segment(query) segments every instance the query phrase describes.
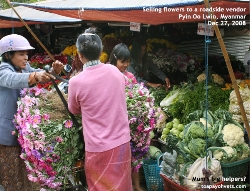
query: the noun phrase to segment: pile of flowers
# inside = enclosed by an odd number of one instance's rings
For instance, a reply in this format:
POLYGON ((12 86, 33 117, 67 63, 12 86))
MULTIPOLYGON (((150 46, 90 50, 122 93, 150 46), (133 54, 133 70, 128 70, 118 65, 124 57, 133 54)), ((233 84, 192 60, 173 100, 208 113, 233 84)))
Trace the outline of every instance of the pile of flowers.
MULTIPOLYGON (((216 83, 220 85, 224 85, 225 83, 224 79, 219 75, 217 74, 211 74, 211 79, 212 77, 211 81, 214 83, 216 83)), ((197 77, 198 82, 201 82, 206 80, 206 74, 203 73, 201 74, 197 77)))
POLYGON ((103 48, 103 52, 104 50, 109 56, 115 46, 116 45, 123 42, 121 38, 119 38, 117 34, 113 33, 105 35, 102 39, 103 48))
POLYGON ((62 54, 64 55, 71 56, 71 55, 76 56, 77 54, 77 49, 75 45, 70 45, 72 46, 68 46, 63 50, 62 54))
POLYGON ((120 43, 123 43, 127 45, 128 47, 131 43, 131 39, 130 34, 128 31, 120 31, 122 32, 111 33, 106 35, 102 38, 103 50, 104 51, 105 51, 109 56, 115 46, 120 43))
POLYGON ((29 89, 23 89, 21 93, 21 99, 17 102, 18 108, 14 120, 17 131, 12 133, 18 135, 18 141, 22 148, 22 152, 20 156, 25 162, 29 180, 40 184, 43 191, 60 190, 67 183, 69 178, 72 178, 72 168, 83 151, 83 143, 81 143, 79 135, 80 127, 75 127, 67 114, 67 112, 64 108, 58 95, 55 93, 34 87, 29 89))
POLYGON ((201 69, 201 67, 200 63, 198 59, 190 55, 190 56, 186 54, 175 51, 171 49, 159 49, 153 54, 149 54, 150 58, 151 57, 155 64, 157 64, 159 68, 164 70, 169 73, 173 73, 178 71, 184 73, 191 74, 199 69, 201 69))
POLYGON ((150 144, 150 133, 155 127, 156 121, 157 121, 155 113, 157 112, 154 106, 154 97, 150 94, 148 89, 142 84, 133 84, 128 82, 126 86, 126 100, 129 119, 130 128, 131 132, 131 142, 130 140, 132 155, 132 168, 133 172, 137 172, 142 165, 142 160, 148 157, 148 152, 150 144))
MULTIPOLYGON (((30 65, 34 68, 39 68, 43 69, 45 65, 49 64, 50 65, 51 65, 53 61, 48 54, 37 53, 35 54, 31 57, 29 63, 30 61, 30 65)), ((56 59, 54 60, 58 60, 64 64, 67 64, 68 62, 67 56, 60 54, 56 54, 52 56, 56 59)))
MULTIPOLYGON (((48 81, 50 82, 42 83, 38 83, 37 86, 38 88, 43 89, 41 88, 48 90, 49 91, 53 89, 54 87, 53 83, 51 82, 53 81, 48 81)), ((62 81, 56 79, 55 81, 57 85, 58 84, 62 81)))
POLYGON ((156 49, 162 48, 166 48, 174 50, 177 50, 177 46, 173 43, 168 41, 169 40, 164 39, 154 38, 150 39, 147 39, 147 51, 149 52, 153 52, 158 50, 156 49))

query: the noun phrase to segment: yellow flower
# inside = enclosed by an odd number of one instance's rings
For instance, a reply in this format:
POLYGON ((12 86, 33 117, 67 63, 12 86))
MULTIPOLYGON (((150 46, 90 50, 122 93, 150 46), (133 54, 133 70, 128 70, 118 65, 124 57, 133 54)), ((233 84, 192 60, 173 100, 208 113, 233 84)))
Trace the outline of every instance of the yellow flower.
POLYGON ((232 89, 232 84, 230 83, 226 83, 224 88, 221 89, 224 90, 228 90, 232 89))
POLYGON ((70 45, 72 46, 68 46, 63 50, 62 54, 65 55, 69 55, 67 56, 74 55, 75 56, 77 52, 76 53, 77 49, 75 45, 70 45))
POLYGON ((155 48, 154 46, 155 44, 157 48, 157 44, 159 44, 165 46, 166 48, 170 48, 174 50, 177 50, 177 46, 174 44, 168 41, 168 40, 156 38, 151 38, 153 39, 147 39, 147 41, 146 41, 148 45, 148 52, 152 52, 154 49, 155 48))
POLYGON ((202 81, 206 80, 206 75, 204 74, 200 74, 197 78, 198 82, 202 82, 202 81))
POLYGON ((106 63, 108 59, 108 54, 106 52, 102 52, 100 57, 100 61, 103 63, 106 63))

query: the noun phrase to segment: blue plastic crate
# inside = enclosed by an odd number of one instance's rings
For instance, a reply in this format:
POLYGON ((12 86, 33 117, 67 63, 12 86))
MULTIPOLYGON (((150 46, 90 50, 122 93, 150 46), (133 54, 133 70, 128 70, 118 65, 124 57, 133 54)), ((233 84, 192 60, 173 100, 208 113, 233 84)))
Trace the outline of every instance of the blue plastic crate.
POLYGON ((160 172, 161 168, 158 166, 157 161, 157 160, 148 159, 143 161, 143 168, 146 182, 147 188, 148 191, 164 191, 164 186, 162 178, 160 176, 160 172))

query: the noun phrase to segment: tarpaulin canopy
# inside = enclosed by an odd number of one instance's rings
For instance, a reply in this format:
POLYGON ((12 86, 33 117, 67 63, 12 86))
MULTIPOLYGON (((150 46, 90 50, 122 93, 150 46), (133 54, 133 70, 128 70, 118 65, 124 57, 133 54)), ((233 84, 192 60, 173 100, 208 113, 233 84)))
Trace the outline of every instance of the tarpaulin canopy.
MULTIPOLYGON (((19 7, 15 7, 15 9, 21 17, 23 20, 27 21, 27 24, 40 24, 50 22, 54 23, 63 22, 77 22, 82 21, 81 19, 73 18, 56 14, 34 9, 32 8, 21 6, 17 6, 19 7)), ((6 9, 4 10, 0 10, 0 20, 1 18, 0 28, 23 27, 23 24, 19 19, 15 12, 11 9, 6 9)))
MULTIPOLYGON (((13 28, 11 27, 15 28, 22 27, 25 25, 23 23, 19 21, 15 21, 5 20, 0 19, 0 29, 3 28, 13 28)), ((43 22, 25 22, 29 25, 36 24, 43 24, 43 22)))
MULTIPOLYGON (((87 21, 102 21, 109 22, 113 21, 118 22, 137 22, 145 24, 157 25, 162 24, 169 23, 192 22, 207 20, 209 16, 205 10, 205 6, 202 0, 174 0, 176 1, 168 0, 128 0, 124 1, 118 0, 114 1, 94 0, 89 1, 83 0, 56 0, 52 1, 48 1, 30 4, 22 4, 22 5, 70 17, 81 19, 87 21)), ((249 13, 249 2, 233 1, 216 1, 210 3, 210 4, 217 19, 226 20, 231 18, 240 19, 244 19, 249 13)))

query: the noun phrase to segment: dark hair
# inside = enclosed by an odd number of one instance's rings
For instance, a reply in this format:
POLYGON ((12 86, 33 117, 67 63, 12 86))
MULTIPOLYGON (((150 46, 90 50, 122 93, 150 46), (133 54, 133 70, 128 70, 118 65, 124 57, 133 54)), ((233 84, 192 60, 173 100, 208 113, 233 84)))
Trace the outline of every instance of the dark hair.
POLYGON ((14 55, 16 51, 9 51, 3 54, 2 55, 2 62, 6 62, 12 64, 10 58, 7 57, 6 54, 9 54, 10 57, 14 57, 12 56, 14 55))
MULTIPOLYGON (((137 63, 140 59, 141 49, 141 47, 145 45, 147 47, 146 39, 143 37, 139 37, 135 39, 134 38, 132 45, 131 54, 131 58, 133 58, 137 63)), ((144 56, 146 56, 145 54, 144 56)))
POLYGON ((130 60, 131 56, 130 51, 126 45, 122 43, 118 44, 113 48, 113 49, 110 55, 110 60, 109 58, 110 64, 111 64, 116 66, 117 62, 117 60, 122 60, 122 62, 129 60, 130 60))
POLYGON ((76 44, 77 49, 80 54, 84 55, 84 57, 90 61, 93 60, 98 60, 102 51, 102 42, 99 36, 95 33, 95 29, 94 28, 90 28, 86 30, 85 31, 83 34, 79 35, 77 39, 76 44))

